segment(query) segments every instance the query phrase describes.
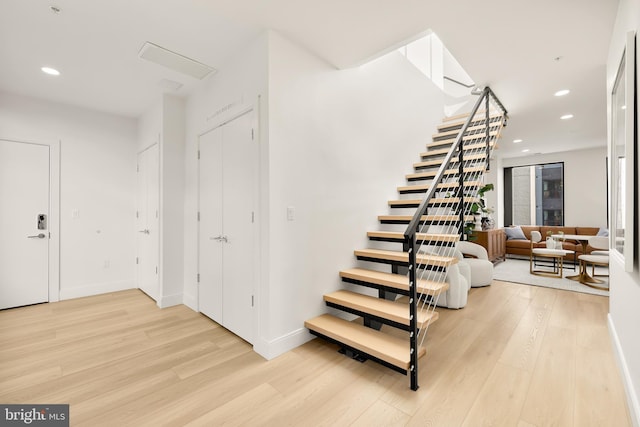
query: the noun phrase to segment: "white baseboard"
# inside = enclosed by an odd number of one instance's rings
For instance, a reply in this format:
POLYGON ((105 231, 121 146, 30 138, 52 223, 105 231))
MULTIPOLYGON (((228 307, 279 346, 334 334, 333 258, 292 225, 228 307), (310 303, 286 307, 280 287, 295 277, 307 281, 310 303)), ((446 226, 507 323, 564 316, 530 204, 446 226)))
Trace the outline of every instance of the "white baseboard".
POLYGON ((195 311, 198 312, 198 302, 196 297, 192 295, 188 294, 184 293, 186 294, 183 294, 183 304, 195 311))
POLYGON ((59 294, 59 299, 64 300, 84 297, 132 289, 137 289, 134 283, 130 281, 119 281, 117 282, 109 282, 93 284, 79 287, 69 288, 61 288, 59 294))
POLYGON ((166 296, 162 296, 157 303, 158 307, 163 308, 178 305, 183 303, 183 296, 181 293, 179 294, 170 295, 166 296))
POLYGON ((314 336, 310 334, 306 328, 301 328, 299 329, 270 341, 260 339, 254 345, 253 350, 266 359, 270 360, 307 342, 314 338, 314 336))
POLYGON ((610 312, 608 315, 608 324, 611 338, 616 357, 622 376, 622 378, 626 394, 628 406, 633 427, 640 427, 640 401, 636 392, 634 386, 622 348, 610 312))

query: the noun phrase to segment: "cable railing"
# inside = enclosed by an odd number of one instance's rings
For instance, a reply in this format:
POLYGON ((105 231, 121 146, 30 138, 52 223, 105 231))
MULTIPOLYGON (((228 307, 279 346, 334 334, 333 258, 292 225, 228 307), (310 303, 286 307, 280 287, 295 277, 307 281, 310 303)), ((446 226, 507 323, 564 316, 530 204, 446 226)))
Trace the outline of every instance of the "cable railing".
MULTIPOLYGON (((430 321, 422 329, 418 328, 419 318, 433 319, 441 291, 430 295, 417 290, 431 283, 442 283, 449 282, 452 274, 458 274, 458 266, 452 261, 456 256, 456 240, 448 239, 438 242, 427 239, 417 239, 417 235, 458 235, 463 239, 465 224, 474 220, 471 214, 471 206, 477 202, 477 191, 481 187, 484 173, 490 167, 490 153, 507 118, 507 111, 491 89, 486 86, 479 97, 449 150, 444 156, 436 174, 431 180, 429 188, 404 233, 404 250, 408 252, 409 262, 408 270, 410 294, 409 298, 410 320, 410 361, 409 370, 411 389, 418 390, 418 364, 419 350, 424 343, 430 321), (457 183, 457 189, 452 193, 447 190, 457 183)), ((420 173, 412 175, 416 179, 420 178, 420 173)))

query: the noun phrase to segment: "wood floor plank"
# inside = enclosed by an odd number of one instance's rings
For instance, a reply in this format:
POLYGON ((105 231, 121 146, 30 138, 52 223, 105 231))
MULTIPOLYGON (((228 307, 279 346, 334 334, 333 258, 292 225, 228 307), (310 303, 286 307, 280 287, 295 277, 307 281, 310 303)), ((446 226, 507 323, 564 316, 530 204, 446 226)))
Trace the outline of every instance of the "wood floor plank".
POLYGON ((548 292, 548 288, 540 288, 536 293, 514 333, 500 358, 500 363, 504 363, 516 368, 532 371, 537 358, 552 309, 556 291, 548 292))
POLYGON ((569 426, 574 425, 574 401, 576 377, 576 329, 558 327, 549 325, 533 374, 532 379, 522 411, 520 419, 535 425, 569 426))
MULTIPOLYGON (((380 399, 411 415, 415 414, 420 408, 426 408, 425 400, 432 395, 424 392, 424 387, 430 390, 437 389, 441 381, 446 381, 453 375, 450 368, 452 366, 458 367, 462 363, 461 359, 474 344, 485 325, 468 319, 460 319, 460 323, 441 340, 432 346, 428 337, 427 342, 427 353, 423 359, 423 363, 419 364, 419 380, 420 388, 417 393, 413 392, 407 387, 408 383, 405 378, 392 386, 380 399)), ((444 389, 442 393, 448 393, 444 389)))
POLYGON ((631 426, 623 389, 608 335, 607 324, 608 298, 496 281, 489 287, 471 289, 466 307, 459 310, 438 309, 441 318, 429 328, 425 345, 427 353, 419 363, 419 390, 411 392, 407 377, 370 361, 361 363, 337 353, 338 347, 317 338, 268 362, 251 350, 251 346, 213 321, 181 305, 160 310, 150 298, 136 290, 0 311, 0 401, 7 403, 43 402, 70 404, 71 426, 243 425, 259 426, 290 425, 328 426, 371 425, 460 425, 466 422, 476 426, 488 422, 526 427, 547 425, 578 426, 600 425, 631 426))
POLYGON ((576 388, 574 412, 575 414, 574 425, 587 427, 606 426, 625 426, 630 424, 628 410, 625 404, 626 399, 621 388, 617 387, 610 388, 608 384, 613 380, 617 382, 620 376, 612 359, 611 351, 597 350, 578 351, 576 357, 576 372, 589 374, 576 375, 576 388))
POLYGON ((452 358, 451 363, 448 363, 444 374, 432 385, 433 392, 427 394, 426 398, 415 412, 408 425, 413 426, 436 425, 448 426, 461 425, 495 365, 504 347, 503 344, 481 338, 477 338, 466 352, 452 358))
POLYGON ((577 314, 579 305, 579 301, 575 292, 566 291, 564 292, 558 292, 557 295, 556 305, 549 319, 549 325, 559 327, 566 329, 571 329, 575 330, 577 326, 577 314))
POLYGON ((406 425, 409 419, 408 415, 390 405, 383 402, 371 406, 354 422, 349 426, 356 427, 384 427, 398 425, 406 425))
POLYGON ((209 427, 213 425, 238 426, 239 427, 250 425, 249 422, 254 416, 254 411, 261 412, 268 412, 272 406, 276 404, 283 399, 282 395, 268 383, 263 383, 221 406, 205 414, 186 424, 185 427, 209 427), (252 411, 247 411, 246 408, 252 408, 252 411))
POLYGON ((600 301, 580 299, 578 302, 578 309, 576 313, 577 342, 578 346, 588 349, 599 350, 603 348, 609 348, 611 344, 609 338, 607 322, 607 313, 603 308, 600 301))
POLYGON ((462 423, 462 427, 496 427, 500 426, 509 427, 514 425, 518 422, 521 410, 532 374, 524 370, 500 363, 497 363, 492 371, 462 423))

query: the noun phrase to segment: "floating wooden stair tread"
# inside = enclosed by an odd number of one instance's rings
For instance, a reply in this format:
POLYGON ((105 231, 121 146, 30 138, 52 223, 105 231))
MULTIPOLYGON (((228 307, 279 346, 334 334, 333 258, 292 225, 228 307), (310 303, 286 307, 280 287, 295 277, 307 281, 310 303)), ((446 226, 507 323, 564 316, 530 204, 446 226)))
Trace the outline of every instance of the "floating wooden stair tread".
MULTIPOLYGON (((426 192, 431 188, 431 184, 421 184, 419 185, 402 186, 397 188, 400 194, 417 193, 422 193, 426 192)), ((454 182, 452 183, 442 183, 438 184, 437 188, 441 190, 450 189, 455 189, 459 188, 459 182, 454 182)), ((481 183, 478 181, 469 181, 464 183, 465 188, 480 188, 481 183)))
MULTIPOLYGON (((429 151, 421 153, 420 156, 424 159, 430 157, 441 156, 445 156, 449 152, 449 148, 443 148, 441 149, 430 149, 429 151)), ((484 150, 486 146, 486 142, 477 142, 479 143, 465 144, 464 147, 464 151, 484 150)), ((495 145, 493 141, 490 142, 491 147, 494 147, 495 145)))
MULTIPOLYGON (((407 199, 405 200, 398 200, 388 201, 389 207, 394 208, 409 208, 418 207, 421 203, 423 199, 407 199)), ((447 198, 434 198, 429 201, 429 205, 454 205, 460 203, 460 199, 457 197, 451 197, 447 198)), ((470 197, 464 199, 464 204, 471 203, 477 203, 479 199, 470 197)))
MULTIPOLYGON (((354 250, 355 257, 364 258, 375 260, 383 260, 408 264, 409 257, 407 252, 371 249, 354 250)), ((436 255, 421 254, 417 253, 416 260, 419 265, 428 265, 442 267, 446 267, 458 263, 458 258, 436 255)))
MULTIPOLYGON (((419 169, 431 167, 439 167, 442 163, 442 159, 433 160, 418 162, 413 165, 414 169, 419 169)), ((485 153, 479 153, 477 154, 468 154, 464 156, 463 161, 465 162, 475 160, 483 160, 487 157, 485 153)), ((454 164, 458 164, 458 156, 455 156, 452 162, 454 164)))
MULTIPOLYGON (((457 115, 443 118, 442 122, 449 122, 459 120, 465 120, 469 117, 470 113, 464 113, 457 115)), ((486 116, 486 110, 478 110, 474 116, 474 120, 476 120, 486 116)))
MULTIPOLYGON (((395 289, 405 292, 409 292, 409 280, 408 276, 359 268, 352 268, 340 272, 340 277, 349 281, 356 282, 364 282, 395 289)), ((447 290, 450 285, 446 282, 439 282, 423 279, 419 279, 417 283, 417 292, 421 294, 436 295, 447 290)))
MULTIPOLYGON (((441 131, 437 133, 432 135, 432 139, 435 141, 443 138, 444 137, 457 136, 460 131, 460 129, 441 131)), ((470 126, 466 129, 466 132, 482 131, 482 133, 486 133, 486 127, 484 123, 470 126)), ((500 126, 501 124, 497 122, 489 123, 489 129, 494 128, 500 126)))
MULTIPOLYGON (((408 371, 410 366, 410 355, 409 340, 396 337, 384 333, 328 314, 325 314, 306 321, 304 327, 344 344, 362 351, 392 365, 408 371)), ((418 357, 422 357, 427 352, 423 347, 419 347, 418 353, 418 357)))
MULTIPOLYGON (((405 176, 407 180, 419 180, 432 178, 436 176, 438 171, 436 170, 431 170, 429 171, 409 174, 405 176)), ((485 172, 486 168, 484 164, 480 166, 467 167, 463 168, 463 173, 467 173, 480 172, 480 173, 485 172)), ((444 171, 445 176, 455 175, 459 174, 459 168, 452 168, 444 171)))
MULTIPOLYGON (((381 215, 377 217, 381 223, 396 224, 408 224, 412 220, 413 216, 411 215, 381 215)), ((441 222, 457 222, 461 218, 457 215, 423 215, 420 220, 421 223, 428 222, 432 223, 441 222)), ((474 219, 473 215, 466 215, 465 218, 466 221, 473 221, 474 219)))
MULTIPOLYGON (((324 295, 324 301, 359 312, 366 313, 404 325, 409 327, 409 307, 407 303, 396 302, 346 290, 340 290, 324 295)), ((421 329, 438 319, 438 313, 431 310, 419 310, 417 317, 418 328, 421 329)))
MULTIPOLYGON (((453 138, 444 139, 440 140, 427 144, 427 148, 435 147, 439 147, 445 145, 451 145, 456 141, 457 137, 451 137, 453 138)), ((486 133, 476 133, 478 134, 467 135, 463 136, 462 141, 474 141, 486 138, 486 133)), ((492 131, 489 133, 490 137, 495 137, 500 133, 497 131, 492 131)))
MULTIPOLYGON (((463 119, 465 120, 449 121, 437 126, 438 131, 443 131, 449 129, 456 128, 461 129, 466 122, 467 118, 463 119)), ((476 117, 472 122, 471 125, 481 124, 486 122, 486 115, 478 116, 477 114, 476 117)), ((501 114, 490 115, 490 123, 492 124, 499 123, 503 120, 497 120, 503 117, 501 114)))
MULTIPOLYGON (((425 241, 426 242, 432 242, 453 243, 459 241, 459 235, 455 234, 438 234, 416 233, 416 240, 419 242, 425 241)), ((371 231, 366 234, 371 239, 379 239, 389 241, 404 242, 404 232, 382 231, 371 231)))

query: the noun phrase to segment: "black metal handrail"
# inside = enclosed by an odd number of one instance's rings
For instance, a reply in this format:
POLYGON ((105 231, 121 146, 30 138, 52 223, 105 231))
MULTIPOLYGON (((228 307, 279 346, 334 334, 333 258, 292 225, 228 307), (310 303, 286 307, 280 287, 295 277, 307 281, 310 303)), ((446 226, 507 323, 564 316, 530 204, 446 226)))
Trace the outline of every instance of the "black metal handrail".
POLYGON ((409 257, 409 276, 410 298, 409 302, 410 316, 410 361, 409 372, 412 390, 418 390, 418 350, 417 305, 418 301, 417 288, 417 273, 418 265, 416 261, 416 235, 422 216, 426 215, 430 200, 434 198, 438 186, 445 176, 445 172, 455 156, 459 155, 460 179, 460 197, 459 202, 462 227, 464 226, 464 183, 462 175, 463 167, 463 138, 474 119, 484 100, 486 104, 486 134, 487 166, 489 165, 490 137, 490 99, 491 97, 506 118, 508 112, 489 87, 485 87, 460 131, 455 141, 443 160, 428 190, 404 233, 404 243, 409 257))

